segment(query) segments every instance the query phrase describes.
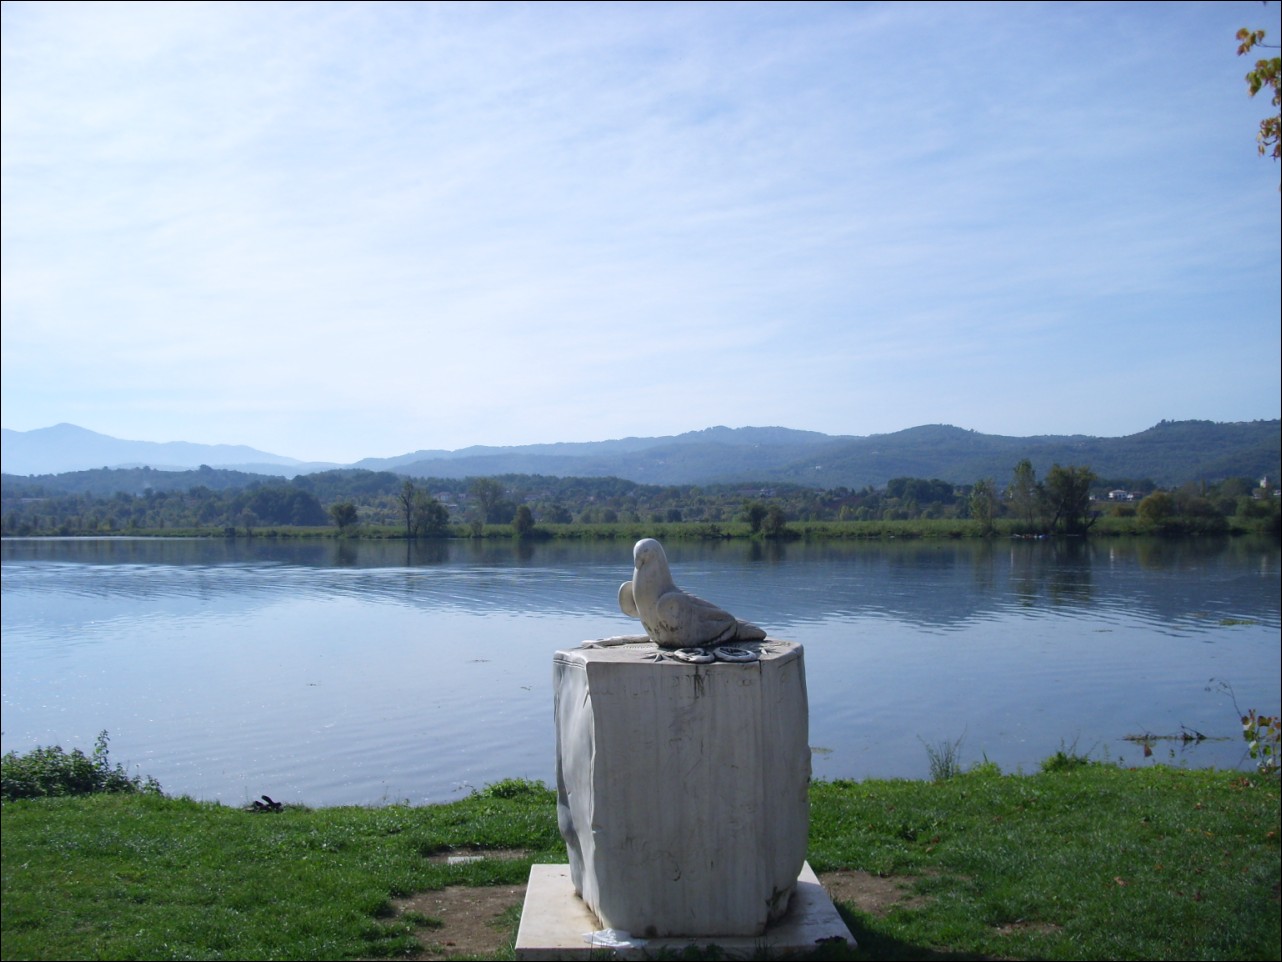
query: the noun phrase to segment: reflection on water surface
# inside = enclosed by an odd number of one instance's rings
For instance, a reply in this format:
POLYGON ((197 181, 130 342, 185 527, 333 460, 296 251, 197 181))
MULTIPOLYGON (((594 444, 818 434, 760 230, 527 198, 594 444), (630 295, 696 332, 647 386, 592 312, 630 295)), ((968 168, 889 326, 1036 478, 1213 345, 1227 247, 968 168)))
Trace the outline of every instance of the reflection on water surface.
MULTIPOLYGON (((90 747, 100 728, 111 731, 113 756, 158 777, 167 790, 239 803, 263 793, 313 804, 440 800, 506 776, 552 779, 551 652, 589 638, 638 630, 616 607, 617 585, 631 574, 630 544, 392 543, 348 541, 74 539, 3 541, 3 748, 23 750, 37 744, 90 747)), ((1234 765, 1242 761, 1232 706, 1223 693, 1205 691, 1212 676, 1232 683, 1240 704, 1275 713, 1279 700, 1279 556, 1276 544, 1242 540, 1102 540, 1055 542, 910 542, 866 544, 669 543, 668 551, 678 583, 806 648, 816 777, 923 776, 928 768, 923 744, 963 738, 962 757, 1029 769, 1065 743, 1131 764, 1146 763, 1127 734, 1192 729, 1225 738, 1192 746, 1158 742, 1160 760, 1195 765, 1234 765)))

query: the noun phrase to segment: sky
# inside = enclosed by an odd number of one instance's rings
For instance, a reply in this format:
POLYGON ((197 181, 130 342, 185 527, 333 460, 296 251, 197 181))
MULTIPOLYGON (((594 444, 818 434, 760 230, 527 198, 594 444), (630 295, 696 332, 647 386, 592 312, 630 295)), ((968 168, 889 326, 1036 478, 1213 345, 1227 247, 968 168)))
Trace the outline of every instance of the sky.
POLYGON ((344 463, 419 450, 669 435, 714 426, 775 425, 858 437, 940 422, 995 435, 1130 435, 1165 419, 1278 419, 1282 405, 1279 164, 1258 155, 1255 134, 1271 105, 1248 95, 1234 33, 1245 25, 1282 37, 1278 3, 1205 3, 284 3, 3 3, 0 421, 22 431, 68 422, 128 440, 245 444, 291 458, 344 463))

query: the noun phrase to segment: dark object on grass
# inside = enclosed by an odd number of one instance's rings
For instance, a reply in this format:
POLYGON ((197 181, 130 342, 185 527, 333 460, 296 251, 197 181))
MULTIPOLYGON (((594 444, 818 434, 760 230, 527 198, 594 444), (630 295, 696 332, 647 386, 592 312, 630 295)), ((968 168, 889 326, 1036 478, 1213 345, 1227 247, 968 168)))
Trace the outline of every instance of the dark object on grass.
POLYGON ((248 810, 257 813, 278 813, 283 811, 283 803, 275 801, 265 794, 261 796, 261 800, 254 800, 248 810))

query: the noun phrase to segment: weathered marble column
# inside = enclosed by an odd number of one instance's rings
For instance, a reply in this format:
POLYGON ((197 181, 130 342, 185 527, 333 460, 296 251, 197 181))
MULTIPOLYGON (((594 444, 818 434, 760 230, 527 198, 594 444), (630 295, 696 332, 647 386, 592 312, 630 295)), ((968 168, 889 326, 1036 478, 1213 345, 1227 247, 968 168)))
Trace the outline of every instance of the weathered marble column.
POLYGON ((575 889, 604 926, 646 937, 760 935, 787 907, 806 855, 810 766, 807 700, 802 647, 798 644, 768 640, 748 646, 761 655, 754 663, 683 664, 650 643, 558 651, 554 658, 558 815, 575 889))

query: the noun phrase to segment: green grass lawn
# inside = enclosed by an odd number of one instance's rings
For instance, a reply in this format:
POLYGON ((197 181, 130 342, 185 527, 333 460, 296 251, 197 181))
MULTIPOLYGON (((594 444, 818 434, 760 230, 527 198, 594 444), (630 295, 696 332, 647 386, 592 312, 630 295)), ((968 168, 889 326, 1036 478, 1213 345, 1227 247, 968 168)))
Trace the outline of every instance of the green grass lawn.
POLYGON ((852 921, 866 958, 920 958, 919 948, 1026 959, 1279 959, 1279 795, 1277 778, 1163 768, 1125 770, 1106 764, 1088 764, 1030 776, 1002 776, 990 767, 937 783, 907 781, 817 784, 812 788, 811 864, 820 872, 846 866, 911 877, 922 902, 881 918, 855 917, 852 921))
MULTIPOLYGON (((898 879, 915 897, 879 915, 838 903, 861 946, 850 958, 1185 959, 1279 959, 1279 782, 1275 776, 1162 768, 1127 770, 1104 764, 1074 764, 1032 775, 1002 775, 989 765, 941 782, 885 781, 816 783, 812 788, 810 862, 819 873, 852 868, 898 879)), ((565 862, 552 793, 540 785, 506 781, 451 804, 421 807, 293 809, 263 814, 145 793, 26 799, 3 803, 3 959, 345 959, 394 957, 416 951, 431 918, 393 913, 392 899, 447 885, 510 885, 524 883, 531 862, 565 862), (433 855, 474 848, 520 850, 525 857, 449 866, 433 855)))

